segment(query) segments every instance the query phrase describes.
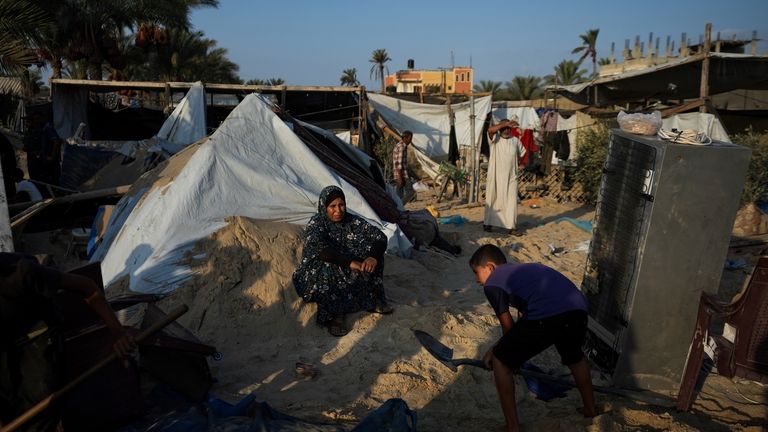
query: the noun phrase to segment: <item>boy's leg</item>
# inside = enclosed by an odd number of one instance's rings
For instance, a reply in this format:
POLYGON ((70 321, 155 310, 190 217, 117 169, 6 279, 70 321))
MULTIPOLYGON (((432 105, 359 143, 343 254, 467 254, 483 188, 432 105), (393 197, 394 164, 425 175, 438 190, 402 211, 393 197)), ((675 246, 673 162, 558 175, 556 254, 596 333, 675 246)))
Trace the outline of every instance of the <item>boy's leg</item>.
POLYGON ((580 393, 584 405, 582 414, 586 417, 595 417, 597 413, 595 404, 593 387, 589 365, 585 357, 581 357, 583 358, 578 362, 568 366, 569 367, 574 378, 576 386, 580 393))
POLYGON ((514 375, 511 369, 509 368, 494 355, 492 365, 493 369, 494 379, 497 391, 506 423, 506 427, 508 431, 518 431, 518 421, 516 407, 514 375))

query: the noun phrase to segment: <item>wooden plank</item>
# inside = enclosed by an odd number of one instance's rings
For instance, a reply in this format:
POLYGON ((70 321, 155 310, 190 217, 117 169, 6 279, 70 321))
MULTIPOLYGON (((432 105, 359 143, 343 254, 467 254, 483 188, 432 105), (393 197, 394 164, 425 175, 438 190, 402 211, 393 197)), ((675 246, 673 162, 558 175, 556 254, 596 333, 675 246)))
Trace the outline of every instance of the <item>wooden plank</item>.
POLYGON ((11 228, 14 229, 18 227, 23 224, 36 214, 43 210, 45 208, 49 206, 55 199, 50 198, 43 201, 36 202, 30 207, 18 214, 14 216, 11 220, 11 228))
MULTIPOLYGON (((108 81, 86 80, 64 79, 51 79, 52 85, 59 85, 78 86, 105 91, 123 89, 138 89, 164 91, 167 86, 174 90, 186 90, 192 87, 193 83, 181 82, 155 82, 133 81, 108 81)), ((295 91, 318 92, 336 92, 351 93, 363 91, 363 87, 333 86, 262 86, 252 85, 230 84, 205 83, 204 86, 207 92, 228 91, 238 92, 257 91, 280 91, 284 89, 289 92, 295 91)))
MULTIPOLYGON (((123 195, 131 188, 130 184, 116 187, 85 192, 58 197, 53 199, 51 204, 70 203, 92 199, 98 198, 102 198, 115 195, 123 195)), ((8 207, 12 211, 24 210, 36 204, 35 202, 28 202, 24 203, 18 203, 8 207)))
POLYGON ((690 102, 685 103, 677 106, 666 109, 661 111, 662 118, 666 118, 682 112, 692 110, 701 106, 705 104, 705 99, 697 99, 690 102))
MULTIPOLYGON (((705 26, 704 44, 703 51, 704 58, 702 61, 700 90, 700 99, 705 100, 709 97, 709 83, 710 61, 709 55, 711 48, 711 36, 712 24, 708 22, 705 26)), ((703 113, 707 112, 707 105, 701 105, 698 110, 703 113)))

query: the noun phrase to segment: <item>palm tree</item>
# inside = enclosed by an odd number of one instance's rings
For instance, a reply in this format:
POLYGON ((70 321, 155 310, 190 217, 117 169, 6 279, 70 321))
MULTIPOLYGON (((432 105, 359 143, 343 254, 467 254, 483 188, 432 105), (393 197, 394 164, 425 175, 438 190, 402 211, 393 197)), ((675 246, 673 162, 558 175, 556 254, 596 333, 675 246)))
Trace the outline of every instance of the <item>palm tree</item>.
POLYGON ((588 72, 583 69, 579 69, 579 63, 569 60, 562 60, 555 68, 555 74, 545 76, 544 79, 545 84, 550 85, 568 85, 575 84, 585 81, 584 75, 588 72))
POLYGON ((351 68, 349 69, 344 69, 340 78, 340 84, 343 86, 359 86, 360 84, 356 75, 356 68, 351 68))
POLYGON ((47 59, 51 62, 55 77, 60 76, 62 59, 77 60, 84 57, 88 60, 88 74, 90 79, 102 79, 102 65, 106 60, 114 67, 123 66, 124 62, 119 55, 118 42, 122 37, 123 31, 135 29, 142 23, 152 23, 185 30, 191 27, 189 16, 192 9, 208 6, 217 8, 219 0, 169 0, 150 2, 143 0, 71 0, 67 1, 55 0, 35 0, 53 16, 56 24, 52 30, 46 33, 46 40, 43 46, 47 59))
POLYGON ((586 33, 579 36, 582 41, 582 45, 572 50, 572 54, 583 52, 578 62, 580 64, 586 57, 590 56, 592 61, 592 76, 595 77, 597 73, 596 68, 597 56, 596 47, 596 43, 599 32, 599 29, 589 29, 586 33))
POLYGON ((267 80, 266 81, 266 85, 273 86, 280 86, 285 84, 285 80, 281 78, 271 78, 267 80))
POLYGON ((386 67, 388 73, 389 71, 385 64, 387 62, 391 60, 388 55, 385 49, 377 49, 372 52, 372 57, 369 62, 373 63, 370 72, 370 77, 374 79, 381 79, 381 94, 385 93, 385 76, 384 71, 386 67))
POLYGON ((598 60, 598 65, 602 66, 611 64, 611 59, 607 57, 603 57, 598 60))
POLYGON ((541 78, 533 76, 515 76, 512 80, 507 83, 507 87, 511 100, 531 100, 540 96, 541 92, 541 78))
POLYGON ((22 74, 28 65, 39 61, 38 57, 32 49, 40 44, 40 31, 49 27, 52 23, 50 16, 33 2, 28 0, 0 0, 0 75, 15 75, 22 74))
POLYGON ((500 82, 489 80, 481 80, 473 86, 473 91, 479 93, 490 93, 493 99, 497 99, 498 96, 501 89, 502 83, 500 82))

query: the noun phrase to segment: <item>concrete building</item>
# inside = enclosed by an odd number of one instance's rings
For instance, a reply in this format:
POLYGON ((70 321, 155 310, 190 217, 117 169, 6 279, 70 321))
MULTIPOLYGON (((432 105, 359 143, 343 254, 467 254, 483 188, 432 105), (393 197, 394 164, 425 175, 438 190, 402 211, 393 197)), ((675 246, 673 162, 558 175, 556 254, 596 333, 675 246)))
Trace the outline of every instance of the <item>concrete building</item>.
POLYGON ((398 71, 385 77, 385 85, 388 92, 425 94, 423 93, 468 94, 472 92, 474 74, 472 68, 463 66, 443 69, 423 70, 414 69, 414 64, 413 60, 408 60, 408 69, 398 71))

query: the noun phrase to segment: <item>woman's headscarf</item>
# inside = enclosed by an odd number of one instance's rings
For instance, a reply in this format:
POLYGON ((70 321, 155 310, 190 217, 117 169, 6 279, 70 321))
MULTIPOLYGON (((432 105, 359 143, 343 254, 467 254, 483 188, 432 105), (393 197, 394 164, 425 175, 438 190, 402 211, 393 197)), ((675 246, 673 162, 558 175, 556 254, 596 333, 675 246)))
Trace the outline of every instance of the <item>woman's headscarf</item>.
POLYGON ((366 257, 376 238, 387 240, 381 231, 361 218, 345 211, 343 219, 338 222, 333 222, 328 218, 326 210, 328 204, 340 197, 345 198, 343 190, 336 185, 326 186, 321 192, 318 201, 318 213, 310 219, 305 232, 305 244, 304 257, 315 257, 323 248, 332 247, 342 253, 347 253, 357 257, 366 257))
MULTIPOLYGON (((346 201, 344 193, 342 189, 335 185, 331 185, 326 187, 321 191, 318 202, 318 212, 327 216, 326 209, 331 202, 336 199, 340 197, 346 201)), ((346 210, 345 215, 346 217, 346 210)))

